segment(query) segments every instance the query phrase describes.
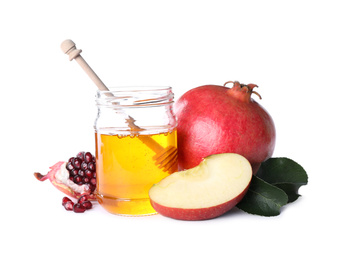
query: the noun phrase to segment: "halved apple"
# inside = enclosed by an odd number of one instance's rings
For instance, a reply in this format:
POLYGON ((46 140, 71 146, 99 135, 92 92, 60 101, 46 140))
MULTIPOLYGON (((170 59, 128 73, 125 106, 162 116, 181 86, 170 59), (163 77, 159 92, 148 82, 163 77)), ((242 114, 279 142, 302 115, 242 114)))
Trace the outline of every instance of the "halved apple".
POLYGON ((160 214, 174 219, 187 220, 203 220, 217 217, 232 209, 243 197, 247 191, 252 177, 252 168, 247 159, 240 155, 232 153, 224 153, 207 156, 198 166, 191 169, 173 173, 156 184, 149 190, 149 194, 152 206, 160 214))

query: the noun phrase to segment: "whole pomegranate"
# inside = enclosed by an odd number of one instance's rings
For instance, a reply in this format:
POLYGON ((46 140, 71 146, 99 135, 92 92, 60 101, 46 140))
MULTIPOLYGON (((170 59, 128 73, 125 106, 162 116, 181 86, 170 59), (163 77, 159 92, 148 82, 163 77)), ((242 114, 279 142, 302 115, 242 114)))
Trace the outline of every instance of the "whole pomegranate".
POLYGON ((202 86, 192 89, 187 92, 177 100, 174 107, 177 118, 179 168, 182 170, 191 168, 199 164, 202 159, 212 154, 225 153, 237 153, 248 159, 252 166, 254 175, 259 168, 261 163, 271 157, 274 151, 276 134, 274 123, 271 117, 264 108, 251 98, 252 93, 257 94, 261 99, 260 95, 252 90, 257 86, 253 84, 244 85, 237 82, 228 81, 223 86, 215 85, 208 85, 202 86), (233 84, 232 88, 226 87, 226 84, 233 84))

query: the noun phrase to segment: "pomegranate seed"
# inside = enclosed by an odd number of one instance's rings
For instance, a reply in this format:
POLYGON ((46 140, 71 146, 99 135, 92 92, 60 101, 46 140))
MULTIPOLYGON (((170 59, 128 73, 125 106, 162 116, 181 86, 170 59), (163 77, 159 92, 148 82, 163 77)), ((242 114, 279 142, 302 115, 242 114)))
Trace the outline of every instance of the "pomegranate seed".
POLYGON ((90 181, 90 182, 92 185, 96 185, 96 179, 95 178, 91 178, 90 181))
POLYGON ((92 204, 91 201, 85 201, 81 204, 86 208, 84 209, 88 209, 87 210, 92 208, 92 204))
POLYGON ((86 195, 84 195, 80 197, 77 203, 81 203, 80 204, 86 201, 88 201, 88 196, 86 195))
POLYGON ((95 164, 92 162, 91 161, 88 165, 88 169, 94 172, 95 170, 95 164))
POLYGON ((93 192, 96 188, 96 185, 91 184, 91 182, 86 184, 89 188, 89 190, 93 190, 93 192))
POLYGON ((62 201, 62 205, 63 205, 67 202, 72 200, 71 199, 67 197, 63 197, 62 201))
POLYGON ((82 184, 82 177, 78 175, 74 177, 74 182, 79 185, 80 184, 82 184))
POLYGON ((88 169, 88 162, 87 164, 84 160, 81 164, 80 168, 82 169, 80 170, 84 170, 84 171, 88 169))
POLYGON ((79 171, 78 169, 74 169, 69 173, 72 173, 70 174, 74 176, 78 175, 79 171))
POLYGON ((91 201, 87 200, 89 199, 89 196, 88 195, 84 195, 80 197, 76 204, 75 205, 71 199, 67 197, 63 197, 62 202, 62 204, 67 211, 73 211, 77 213, 81 213, 86 212, 84 211, 92 208, 92 204, 91 201))
POLYGON ((79 170, 78 173, 79 176, 84 177, 85 176, 85 172, 83 170, 79 170))
POLYGON ((93 157, 91 153, 90 152, 86 152, 84 158, 85 162, 88 163, 92 162, 93 161, 93 157))
POLYGON ((68 162, 66 166, 66 169, 69 171, 73 170, 74 168, 73 164, 71 163, 73 162, 68 162))
POLYGON ((73 161, 73 165, 76 169, 80 169, 82 161, 80 158, 75 158, 73 161))
POLYGON ((85 152, 82 151, 78 153, 76 157, 80 159, 82 161, 83 161, 85 156, 85 152))
POLYGON ((76 213, 81 213, 85 212, 86 209, 82 204, 78 203, 73 206, 73 211, 76 213))
POLYGON ((85 174, 86 177, 91 179, 93 176, 93 172, 91 170, 87 170, 86 169, 85 174))
POLYGON ((63 205, 66 210, 69 211, 73 210, 74 206, 74 203, 72 201, 68 201, 63 204, 63 205))

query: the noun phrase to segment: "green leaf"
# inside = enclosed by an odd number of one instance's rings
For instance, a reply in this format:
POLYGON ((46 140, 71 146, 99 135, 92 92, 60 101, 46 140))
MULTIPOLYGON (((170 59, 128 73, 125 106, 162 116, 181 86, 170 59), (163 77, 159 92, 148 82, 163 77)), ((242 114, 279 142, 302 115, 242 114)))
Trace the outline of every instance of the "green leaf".
POLYGON ((288 201, 288 196, 283 190, 264 181, 258 177, 253 176, 247 193, 238 205, 236 206, 240 209, 248 213, 253 214, 264 216, 276 216, 280 214, 280 210, 282 206, 286 205, 288 201))
POLYGON ((260 168, 256 175, 257 176, 267 182, 283 190, 288 196, 288 202, 292 202, 296 200, 300 196, 298 193, 299 188, 303 185, 306 185, 308 182, 308 177, 306 171, 297 163, 291 159, 282 157, 283 158, 271 158, 266 161, 262 163, 260 168))

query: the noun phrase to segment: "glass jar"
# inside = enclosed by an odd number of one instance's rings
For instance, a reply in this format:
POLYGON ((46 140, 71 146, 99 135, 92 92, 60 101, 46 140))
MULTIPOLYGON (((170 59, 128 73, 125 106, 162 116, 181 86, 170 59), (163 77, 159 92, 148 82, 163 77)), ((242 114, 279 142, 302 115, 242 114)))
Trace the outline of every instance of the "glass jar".
POLYGON ((173 111, 174 96, 171 87, 118 87, 105 91, 98 91, 96 97, 98 112, 95 123, 96 165, 97 180, 96 193, 98 201, 107 211, 114 214, 130 216, 149 215, 156 213, 150 203, 148 192, 151 187, 165 177, 178 170, 177 155, 177 145, 176 120, 173 111))

